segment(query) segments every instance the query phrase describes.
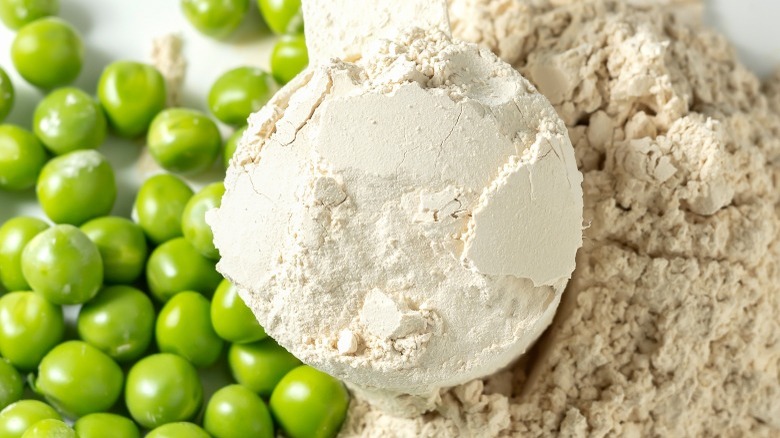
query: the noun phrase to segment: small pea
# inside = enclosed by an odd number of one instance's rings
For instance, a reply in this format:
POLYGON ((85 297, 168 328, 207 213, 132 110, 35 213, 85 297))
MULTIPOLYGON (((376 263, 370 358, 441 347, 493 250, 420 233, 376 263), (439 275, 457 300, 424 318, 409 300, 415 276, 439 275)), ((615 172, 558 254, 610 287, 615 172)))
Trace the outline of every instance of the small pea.
POLYGON ((191 198, 187 204, 182 216, 182 228, 184 236, 203 256, 215 260, 219 259, 219 253, 213 242, 213 233, 210 226, 206 223, 205 216, 208 211, 221 205, 221 199, 225 192, 225 188, 223 182, 216 182, 205 187, 191 198))
POLYGON ((43 402, 35 400, 22 400, 8 406, 0 412, 0 437, 5 438, 19 438, 32 426, 40 421, 48 419, 62 420, 61 416, 50 406, 43 402))
POLYGON ((209 300, 199 293, 185 291, 175 295, 164 305, 157 319, 155 333, 158 346, 161 352, 173 353, 183 357, 197 367, 209 366, 216 362, 222 351, 223 342, 214 330, 210 316, 210 305, 209 300))
POLYGON ((108 356, 94 347, 82 341, 67 341, 55 347, 42 359, 34 385, 35 390, 46 397, 51 404, 68 415, 77 417, 110 409, 120 397, 124 378, 121 368, 108 356))
POLYGON ((265 21, 273 32, 278 35, 290 34, 294 34, 303 32, 303 18, 301 8, 301 0, 258 0, 258 6, 265 21))
POLYGON ((304 34, 298 34, 296 35, 285 35, 281 37, 274 47, 271 56, 270 63, 273 76, 280 84, 285 84, 291 80, 307 67, 309 60, 304 34))
POLYGON ((37 293, 31 292, 12 292, 0 297, 0 354, 19 370, 29 371, 37 367, 42 358, 63 339, 65 328, 63 313, 61 308, 50 303, 37 293))
POLYGON ((256 394, 242 385, 229 385, 217 391, 207 404, 203 423, 207 432, 216 438, 248 437, 265 438, 271 438, 275 437, 273 422, 265 402, 256 394))
POLYGON ((184 210, 189 200, 194 194, 192 189, 177 176, 169 174, 161 174, 153 176, 145 181, 139 189, 133 208, 133 215, 145 233, 153 243, 160 244, 177 237, 183 236, 181 221, 184 210))
POLYGON ((6 72, 0 67, 0 123, 2 123, 11 111, 15 100, 15 91, 12 83, 6 72))
POLYGON ((219 153, 221 144, 221 135, 214 121, 204 114, 194 110, 179 108, 171 108, 163 111, 156 116, 152 122, 147 137, 147 142, 150 154, 161 167, 172 172, 190 174, 202 171, 210 167, 219 153))
POLYGON ((56 419, 43 419, 45 420, 38 421, 25 431, 21 438, 78 438, 75 431, 63 421, 56 419))
POLYGON ((140 358, 146 351, 152 340, 155 320, 155 311, 152 303, 148 295, 137 289, 127 286, 112 286, 104 289, 92 300, 83 305, 79 312, 77 320, 77 330, 80 338, 94 346, 119 362, 127 362, 140 358))
POLYGON ((80 149, 95 149, 99 147, 106 137, 107 123, 102 109, 97 101, 91 96, 77 88, 67 87, 55 90, 46 96, 38 105, 34 113, 33 125, 35 134, 53 155, 60 155, 80 149))
POLYGON ((192 25, 202 33, 208 36, 219 39, 225 38, 235 31, 241 23, 248 12, 249 6, 249 0, 182 0, 181 5, 185 15, 192 25))
POLYGON ((221 275, 215 270, 215 261, 203 257, 185 238, 177 238, 164 243, 156 248, 152 253, 147 264, 146 271, 147 282, 151 293, 159 301, 166 302, 178 292, 187 291, 199 292, 205 296, 210 296, 222 279, 221 275))
POLYGON ((59 12, 59 0, 0 0, 0 19, 10 30, 17 30, 29 23, 44 17, 55 15, 59 12))
POLYGON ((4 359, 0 357, 0 410, 15 402, 19 401, 23 397, 24 382, 21 376, 14 366, 4 359))
POLYGON ((12 125, 0 125, 0 189, 17 191, 27 189, 35 185, 37 179, 48 158, 44 147, 34 134, 22 128, 12 125))
POLYGON ((39 175, 36 190, 38 200, 43 210, 50 219, 56 223, 64 223, 78 226, 91 219, 109 214, 116 200, 117 189, 114 171, 105 157, 95 150, 79 150, 54 158, 46 164, 39 175))
POLYGON ((226 124, 237 125, 246 124, 249 115, 261 109, 276 91, 278 87, 272 76, 261 69, 253 67, 240 67, 231 70, 220 76, 212 86, 208 96, 208 102, 210 110, 215 117, 226 124))
POLYGON ((108 118, 109 123, 117 134, 123 137, 136 137, 146 132, 155 116, 166 107, 166 83, 161 73, 153 66, 139 62, 129 61, 117 61, 106 67, 101 75, 98 86, 98 96, 108 118))
POLYGON ((269 337, 261 341, 250 344, 233 344, 230 348, 228 356, 229 365, 233 376, 238 383, 243 385, 262 396, 267 397, 271 396, 272 392, 281 379, 290 371, 301 365, 300 361, 269 337))
POLYGON ((82 68, 84 56, 84 45, 78 32, 68 23, 58 18, 48 17, 31 22, 20 29, 16 35, 11 47, 11 55, 12 61, 18 72, 26 81, 37 87, 45 89, 51 89, 69 84, 78 76, 82 68))
POLYGON ((40 219, 32 217, 16 217, 5 222, 0 228, 0 283, 9 291, 21 291, 31 289, 22 272, 21 258, 24 247, 37 235, 49 227, 47 223, 40 219))
POLYGON ((74 428, 79 438, 104 438, 108 437, 115 438, 140 438, 140 431, 134 422, 128 418, 119 415, 107 413, 93 413, 80 418, 74 423, 74 428))
POLYGON ((212 438, 209 434, 200 427, 195 424, 187 422, 177 422, 163 425, 156 428, 146 435, 146 438, 212 438))
POLYGON ((250 343, 260 341, 268 336, 253 314, 238 294, 237 288, 229 281, 225 279, 220 284, 214 294, 211 304, 211 320, 217 334, 226 341, 234 343, 250 343))
POLYGON ((49 301, 58 305, 83 304, 96 296, 103 282, 103 266, 97 246, 79 229, 70 225, 57 225, 40 233, 27 244, 22 253, 22 272, 34 291, 39 293, 49 301))
POLYGON ((125 218, 119 217, 106 216, 89 221, 79 228, 95 243, 100 253, 104 269, 104 279, 105 283, 124 284, 130 284, 140 277, 143 271, 148 254, 148 248, 145 235, 142 228, 137 224, 125 218))
POLYGON ((323 438, 336 437, 346 416, 349 400, 349 395, 343 384, 336 379, 320 371, 308 366, 303 365, 289 372, 279 383, 274 390, 269 403, 273 416, 281 428, 289 438, 305 438, 312 437, 323 438))
POLYGON ((164 424, 188 420, 195 416, 200 409, 203 399, 203 389, 196 370, 188 361, 174 354, 160 353, 143 358, 132 367, 128 373, 125 391, 125 400, 127 408, 135 421, 146 428, 154 428, 164 424))

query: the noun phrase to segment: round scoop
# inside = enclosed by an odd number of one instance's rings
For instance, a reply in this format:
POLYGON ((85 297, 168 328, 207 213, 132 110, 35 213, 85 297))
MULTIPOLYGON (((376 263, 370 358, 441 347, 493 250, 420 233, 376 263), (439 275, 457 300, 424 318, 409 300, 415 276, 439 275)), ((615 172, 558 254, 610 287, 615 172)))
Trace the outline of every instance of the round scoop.
POLYGON ((582 181, 566 129, 546 99, 516 71, 489 52, 471 44, 453 41, 443 32, 414 29, 369 47, 356 62, 328 61, 307 70, 253 117, 228 171, 222 206, 208 215, 222 259, 217 268, 236 285, 266 331, 301 360, 361 388, 424 395, 495 372, 521 355, 550 323, 575 263, 575 254, 582 241, 582 181))

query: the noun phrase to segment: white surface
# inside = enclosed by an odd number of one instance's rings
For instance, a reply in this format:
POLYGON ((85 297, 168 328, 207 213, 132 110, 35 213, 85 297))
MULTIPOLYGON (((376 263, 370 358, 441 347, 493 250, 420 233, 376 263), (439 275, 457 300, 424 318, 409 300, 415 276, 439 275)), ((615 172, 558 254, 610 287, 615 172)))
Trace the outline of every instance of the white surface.
MULTIPOLYGON (((269 53, 274 41, 259 18, 255 1, 251 1, 253 11, 234 37, 222 43, 198 34, 179 11, 179 0, 62 0, 60 15, 77 27, 82 34, 87 48, 85 68, 75 85, 89 92, 95 92, 97 80, 103 67, 114 60, 130 59, 147 61, 152 38, 171 32, 179 32, 185 40, 184 51, 188 64, 182 99, 185 106, 205 110, 205 97, 211 84, 224 71, 240 65, 254 65, 267 69, 269 53)), ((705 20, 726 34, 739 50, 743 61, 758 74, 765 75, 780 67, 780 0, 705 0, 705 20)), ((119 179, 119 197, 114 213, 128 216, 139 178, 135 168, 143 140, 129 141, 110 138, 101 149, 113 163, 119 179)), ((15 72, 10 61, 10 46, 14 34, 0 24, 0 65, 9 73, 17 91, 16 104, 7 121, 29 128, 34 108, 41 97, 41 93, 25 83, 15 72)), ((30 190, 22 193, 9 193, 0 191, 0 223, 18 214, 36 214, 34 191, 30 190)))

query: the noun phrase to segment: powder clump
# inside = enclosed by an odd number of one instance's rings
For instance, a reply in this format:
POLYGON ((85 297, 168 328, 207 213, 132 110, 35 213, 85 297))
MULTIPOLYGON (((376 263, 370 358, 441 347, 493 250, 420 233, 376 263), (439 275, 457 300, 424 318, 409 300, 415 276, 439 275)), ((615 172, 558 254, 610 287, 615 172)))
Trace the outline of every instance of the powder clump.
POLYGON ((490 436, 777 436, 780 432, 780 226, 777 207, 780 175, 780 75, 763 85, 737 61, 734 51, 723 38, 693 23, 677 9, 650 7, 647 2, 571 1, 451 0, 453 36, 485 45, 515 66, 549 98, 567 126, 584 179, 586 228, 575 271, 550 330, 540 341, 535 351, 509 370, 440 393, 436 410, 422 417, 398 418, 386 415, 357 399, 353 403, 343 437, 490 436))

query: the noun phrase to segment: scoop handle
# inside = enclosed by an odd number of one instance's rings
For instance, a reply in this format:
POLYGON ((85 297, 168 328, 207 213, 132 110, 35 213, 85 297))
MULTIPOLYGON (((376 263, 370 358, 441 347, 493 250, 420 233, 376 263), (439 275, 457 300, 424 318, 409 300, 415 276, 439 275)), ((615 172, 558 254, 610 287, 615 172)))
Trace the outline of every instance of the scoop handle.
POLYGON ((374 40, 390 37, 401 29, 416 27, 426 29, 439 29, 449 34, 450 28, 446 0, 303 0, 302 4, 305 26, 305 35, 311 65, 326 62, 333 58, 351 61, 359 57, 365 45, 374 40))

